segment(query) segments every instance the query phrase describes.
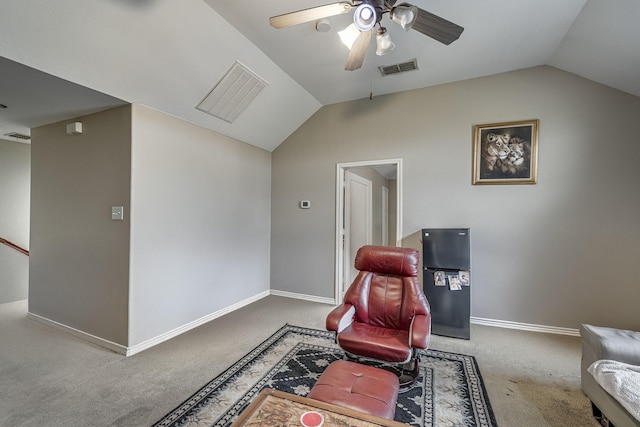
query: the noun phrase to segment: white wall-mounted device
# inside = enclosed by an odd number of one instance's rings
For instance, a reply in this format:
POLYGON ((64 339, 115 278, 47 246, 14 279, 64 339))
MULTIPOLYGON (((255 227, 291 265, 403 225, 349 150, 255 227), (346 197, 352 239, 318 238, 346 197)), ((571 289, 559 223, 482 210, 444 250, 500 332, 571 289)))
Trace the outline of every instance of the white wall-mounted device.
POLYGON ((309 209, 311 205, 309 200, 303 200, 299 202, 299 207, 302 209, 309 209))
POLYGON ((111 208, 111 213, 112 211, 111 218, 113 220, 118 220, 122 221, 124 218, 124 208, 121 206, 115 206, 111 208))
POLYGON ((75 135, 82 134, 82 123, 80 122, 73 122, 75 123, 71 123, 67 124, 66 129, 66 133, 69 135, 75 135))

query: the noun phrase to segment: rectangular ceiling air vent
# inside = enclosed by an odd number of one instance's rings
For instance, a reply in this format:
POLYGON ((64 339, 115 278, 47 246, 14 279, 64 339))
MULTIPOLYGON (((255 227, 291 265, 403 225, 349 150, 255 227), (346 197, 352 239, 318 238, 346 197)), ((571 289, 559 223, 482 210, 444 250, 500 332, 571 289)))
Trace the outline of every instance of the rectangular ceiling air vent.
POLYGON ((383 77, 385 76, 402 73, 404 72, 416 70, 418 69, 417 61, 414 57, 414 59, 401 63, 385 66, 380 66, 378 67, 383 77))
POLYGON ((195 108, 227 122, 232 123, 249 105, 255 98, 268 84, 237 61, 222 78, 195 108))
POLYGON ((29 140, 32 138, 28 135, 27 135, 15 132, 10 133, 4 134, 6 136, 18 139, 25 140, 29 140))

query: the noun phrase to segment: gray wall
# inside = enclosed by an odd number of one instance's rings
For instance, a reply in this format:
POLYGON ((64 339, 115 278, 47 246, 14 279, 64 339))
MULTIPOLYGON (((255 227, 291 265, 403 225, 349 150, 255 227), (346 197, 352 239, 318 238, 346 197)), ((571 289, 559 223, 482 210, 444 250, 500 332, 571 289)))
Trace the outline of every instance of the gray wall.
POLYGON ((32 234, 29 299, 29 312, 120 345, 130 347, 150 341, 269 291, 270 199, 270 153, 156 111, 137 105, 129 105, 76 119, 83 122, 83 135, 67 136, 64 122, 33 129, 32 164, 31 230, 32 234), (111 221, 111 206, 124 206, 125 221, 111 221))
POLYGON ((539 67, 477 79, 324 107, 272 153, 272 289, 333 298, 334 283, 335 163, 390 158, 404 158, 403 225, 406 245, 417 246, 417 234, 422 227, 470 227, 472 239, 472 317, 571 328, 577 328, 581 322, 640 329, 637 303, 640 299, 636 265, 640 257, 640 147, 636 128, 640 112, 640 99, 550 67, 539 67), (473 124, 540 118, 538 185, 471 186, 473 124), (301 211, 295 204, 300 199, 312 199, 313 210, 301 211))
POLYGON ((83 133, 79 135, 66 135, 66 121, 32 129, 31 244, 29 294, 29 312, 121 345, 127 345, 128 321, 129 233, 131 150, 131 106, 125 106, 75 119, 83 124, 83 133), (125 221, 111 221, 111 206, 124 206, 125 221))
POLYGON ((269 291, 270 203, 271 153, 147 108, 134 104, 133 113, 131 265, 129 346, 135 345, 256 296, 269 291))
MULTIPOLYGON (((0 139, 0 236, 24 248, 29 250, 30 170, 30 145, 22 143, 0 139)), ((5 245, 0 245, 0 304, 20 300, 27 298, 28 288, 28 270, 29 260, 27 256, 5 245)))

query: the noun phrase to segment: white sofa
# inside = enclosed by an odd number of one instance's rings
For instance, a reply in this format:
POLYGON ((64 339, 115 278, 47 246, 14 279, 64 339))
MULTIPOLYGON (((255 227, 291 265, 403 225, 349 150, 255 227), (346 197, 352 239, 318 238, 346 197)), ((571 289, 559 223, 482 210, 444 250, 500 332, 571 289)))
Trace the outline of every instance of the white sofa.
MULTIPOLYGON (((594 362, 603 360, 620 362, 624 364, 632 365, 633 370, 640 365, 640 332, 593 326, 584 324, 580 329, 582 341, 581 383, 583 391, 591 401, 594 415, 603 426, 628 427, 640 427, 640 420, 624 407, 629 407, 629 401, 625 399, 626 395, 617 395, 617 391, 607 392, 603 387, 603 377, 598 375, 600 365, 609 367, 617 364, 605 364, 599 363, 594 365, 594 362), (590 373, 588 368, 593 365, 590 373)), ((633 392, 635 392, 636 381, 625 385, 634 387, 633 392)), ((619 365, 622 369, 625 365, 619 365)), ((640 402, 634 402, 639 406, 640 402)), ((623 381, 627 381, 626 376, 623 381)))

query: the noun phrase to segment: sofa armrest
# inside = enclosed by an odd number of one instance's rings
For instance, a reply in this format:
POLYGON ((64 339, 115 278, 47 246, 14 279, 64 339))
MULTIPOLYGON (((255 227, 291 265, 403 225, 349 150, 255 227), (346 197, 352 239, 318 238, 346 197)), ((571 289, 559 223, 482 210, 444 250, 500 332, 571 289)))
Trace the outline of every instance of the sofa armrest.
POLYGON ((430 315, 415 315, 412 320, 410 327, 409 336, 410 341, 409 343, 410 347, 414 348, 427 349, 429 344, 431 331, 431 320, 430 315))
POLYGON ((640 332, 595 326, 585 324, 580 326, 580 334, 583 340, 583 365, 589 365, 597 360, 612 360, 634 365, 640 365, 640 332))
POLYGON ((326 329, 330 331, 334 331, 338 333, 347 327, 353 322, 355 315, 355 307, 350 304, 344 304, 337 307, 331 311, 327 317, 326 322, 326 329))

